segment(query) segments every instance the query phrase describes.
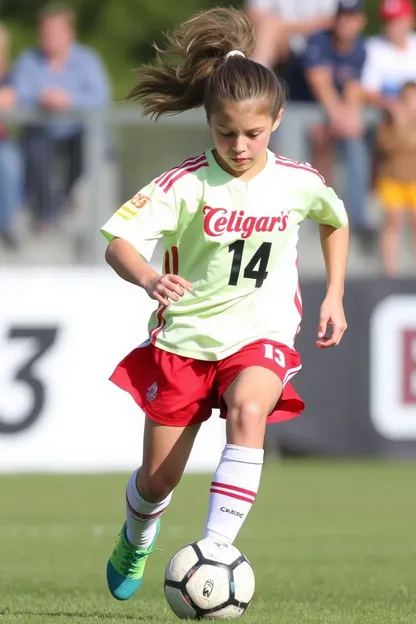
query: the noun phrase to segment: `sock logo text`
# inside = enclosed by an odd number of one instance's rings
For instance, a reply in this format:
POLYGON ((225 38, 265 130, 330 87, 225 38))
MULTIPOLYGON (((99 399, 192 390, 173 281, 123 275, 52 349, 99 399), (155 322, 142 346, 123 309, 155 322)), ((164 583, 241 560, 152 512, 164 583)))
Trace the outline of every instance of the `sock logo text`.
POLYGON ((243 513, 233 510, 227 508, 223 506, 220 509, 221 512, 231 514, 229 515, 235 516, 241 519, 243 519, 244 515, 243 513))

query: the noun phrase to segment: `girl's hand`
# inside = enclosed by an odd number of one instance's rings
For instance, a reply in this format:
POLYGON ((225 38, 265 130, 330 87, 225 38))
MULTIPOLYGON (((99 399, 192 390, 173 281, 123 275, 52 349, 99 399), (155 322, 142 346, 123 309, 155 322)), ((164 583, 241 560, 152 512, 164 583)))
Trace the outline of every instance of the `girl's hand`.
POLYGON ((150 298, 154 299, 165 306, 169 306, 172 301, 178 301, 185 293, 185 291, 191 292, 192 288, 191 283, 178 275, 170 274, 166 274, 162 275, 158 275, 150 280, 148 285, 145 289, 150 298))
POLYGON ((319 348, 326 348, 338 345, 341 340, 344 333, 347 328, 347 324, 344 312, 342 301, 339 297, 335 297, 327 296, 323 302, 320 311, 320 315, 318 331, 318 339, 315 344, 319 348), (332 334, 328 337, 325 336, 327 330, 329 324, 332 329, 332 334))

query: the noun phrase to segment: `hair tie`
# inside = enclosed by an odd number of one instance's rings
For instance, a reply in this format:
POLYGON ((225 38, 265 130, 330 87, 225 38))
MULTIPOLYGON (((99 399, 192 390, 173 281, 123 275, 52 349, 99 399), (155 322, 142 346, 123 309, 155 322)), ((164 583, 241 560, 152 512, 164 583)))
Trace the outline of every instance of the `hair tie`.
POLYGON ((238 50, 232 50, 225 55, 224 58, 226 60, 233 56, 240 56, 245 57, 245 54, 242 52, 238 50))

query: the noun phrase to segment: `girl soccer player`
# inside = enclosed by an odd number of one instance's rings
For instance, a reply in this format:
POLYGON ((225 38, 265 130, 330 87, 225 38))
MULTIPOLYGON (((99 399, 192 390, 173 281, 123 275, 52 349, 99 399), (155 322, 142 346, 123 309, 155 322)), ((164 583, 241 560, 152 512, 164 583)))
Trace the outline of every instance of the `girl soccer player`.
POLYGON ((129 97, 142 103, 145 113, 156 117, 204 106, 215 147, 162 174, 123 205, 101 229, 109 242, 105 259, 120 277, 144 289, 160 305, 149 320, 149 340, 132 351, 116 368, 110 380, 130 394, 146 414, 142 466, 132 474, 126 489, 126 519, 107 565, 107 582, 112 595, 119 600, 129 599, 141 585, 146 561, 154 546, 160 527, 160 517, 170 503, 172 492, 181 478, 201 423, 210 417, 212 408, 218 407, 226 421, 227 442, 211 484, 209 509, 203 536, 229 545, 235 540, 256 497, 261 476, 266 422, 276 422, 297 416, 305 406, 289 382, 302 366, 293 344, 299 328, 302 307, 298 283, 296 248, 299 224, 307 217, 318 221, 327 274, 327 292, 321 310, 316 346, 324 348, 338 344, 346 327, 342 303, 348 243, 348 220, 343 203, 311 166, 274 155, 267 148, 271 133, 281 124, 286 89, 272 71, 248 59, 256 47, 252 26, 245 14, 231 9, 213 9, 188 20, 173 33, 165 50, 158 50, 158 67, 143 67, 129 97), (148 263, 157 240, 163 237, 165 249, 164 275, 160 275, 148 263), (326 337, 328 324, 333 331, 326 337))

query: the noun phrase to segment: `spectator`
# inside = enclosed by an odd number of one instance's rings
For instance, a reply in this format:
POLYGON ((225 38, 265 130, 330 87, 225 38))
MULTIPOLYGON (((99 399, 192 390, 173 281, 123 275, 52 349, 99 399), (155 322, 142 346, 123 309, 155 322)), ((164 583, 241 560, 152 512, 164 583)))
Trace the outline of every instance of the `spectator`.
POLYGON ((413 249, 416 254, 416 82, 410 82, 405 84, 401 91, 397 104, 392 114, 388 114, 379 126, 377 136, 377 145, 380 155, 377 186, 380 199, 384 209, 384 219, 380 237, 380 248, 384 271, 388 276, 393 277, 397 274, 397 256, 400 232, 406 209, 410 210, 413 238, 413 249))
POLYGON ((362 83, 368 102, 378 107, 390 110, 395 103, 403 85, 409 81, 416 81, 416 35, 413 31, 414 23, 414 10, 411 0, 384 0, 380 9, 380 16, 384 23, 384 33, 380 36, 371 37, 366 45, 367 55, 362 77, 362 83))
POLYGON ((276 67, 279 63, 279 75, 288 83, 291 101, 310 101, 312 97, 309 87, 305 81, 302 63, 303 54, 308 36, 317 31, 332 27, 337 5, 337 0, 246 0, 246 11, 257 28, 257 48, 253 59, 271 68, 276 67))
MULTIPOLYGON (((24 52, 17 60, 13 74, 20 106, 38 106, 49 112, 56 112, 95 107, 103 107, 108 104, 110 91, 106 73, 100 60, 96 53, 75 41, 75 14, 71 8, 53 4, 46 7, 40 12, 38 21, 39 37, 39 49, 24 52)), ((71 189, 83 170, 82 156, 84 131, 79 123, 55 119, 49 123, 25 129, 24 143, 29 201, 32 206, 36 223, 42 227, 48 227, 56 223, 71 189), (59 173, 54 165, 57 159, 65 165, 59 173)))
MULTIPOLYGON (((5 248, 12 249, 17 248, 17 241, 12 229, 13 223, 22 193, 22 165, 19 152, 16 144, 8 135, 4 125, 0 123, 0 239, 5 248)), ((11 80, 8 72, 10 45, 9 34, 5 27, 0 24, 0 111, 10 110, 16 103, 16 94, 11 85, 11 80)))
POLYGON ((317 101, 322 104, 326 114, 326 122, 313 128, 311 134, 314 164, 326 178, 331 178, 334 146, 339 145, 342 151, 346 166, 346 178, 345 201, 349 214, 351 226, 364 244, 373 243, 374 233, 367 223, 366 210, 366 203, 369 187, 370 162, 364 136, 364 130, 361 118, 362 94, 360 83, 361 74, 365 59, 364 40, 360 37, 366 23, 362 0, 342 0, 339 4, 337 15, 333 29, 315 34, 309 39, 304 58, 306 77, 317 101))

